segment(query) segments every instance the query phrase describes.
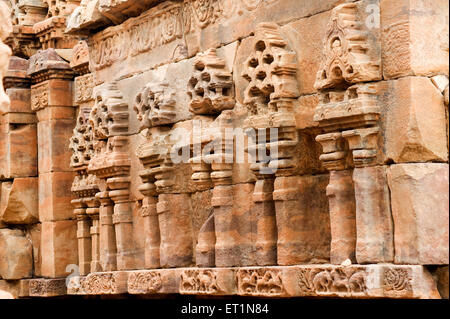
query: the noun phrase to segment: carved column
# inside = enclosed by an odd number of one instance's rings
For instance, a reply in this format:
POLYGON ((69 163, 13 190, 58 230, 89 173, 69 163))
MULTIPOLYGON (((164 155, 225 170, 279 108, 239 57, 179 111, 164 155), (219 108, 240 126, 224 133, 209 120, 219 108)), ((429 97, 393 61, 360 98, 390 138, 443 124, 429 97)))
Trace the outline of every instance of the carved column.
MULTIPOLYGON (((78 108, 78 112, 77 123, 70 141, 70 148, 72 151, 71 166, 77 175, 72 184, 72 193, 80 198, 84 206, 84 211, 82 215, 77 215, 78 221, 78 227, 79 243, 79 254, 80 274, 86 275, 90 272, 102 271, 99 261, 99 225, 98 227, 99 204, 95 197, 99 189, 97 185, 98 181, 94 175, 88 173, 88 166, 94 154, 92 127, 89 124, 89 116, 93 103, 92 88, 93 90, 92 76, 89 72, 89 59, 86 42, 80 42, 73 48, 74 56, 70 65, 77 75, 74 82, 74 101, 78 108)), ((74 200, 72 204, 77 205, 78 200, 74 200)))
POLYGON ((308 247, 308 234, 302 231, 305 227, 305 218, 307 211, 302 208, 302 200, 297 185, 299 177, 295 176, 296 160, 296 152, 298 145, 298 135, 293 114, 293 103, 299 95, 297 82, 295 77, 297 68, 295 52, 291 51, 281 33, 278 25, 273 23, 265 23, 258 25, 255 35, 253 51, 245 62, 245 70, 242 75, 249 83, 246 89, 244 103, 249 111, 249 116, 246 122, 246 126, 252 129, 254 146, 249 149, 257 159, 252 168, 258 179, 255 189, 254 199, 258 218, 257 227, 257 243, 258 265, 288 265, 308 260, 301 253, 306 250, 299 247, 308 247), (273 196, 269 194, 273 188, 273 196))
POLYGON ((393 258, 393 231, 385 169, 380 163, 380 152, 382 141, 379 131, 381 108, 378 101, 376 84, 370 83, 382 79, 378 46, 368 35, 369 31, 364 29, 358 3, 341 4, 333 10, 324 44, 324 54, 325 58, 317 75, 315 86, 320 92, 321 100, 314 117, 326 132, 315 139, 323 145, 323 154, 321 159, 330 171, 330 183, 327 189, 330 205, 330 213, 332 233, 331 254, 331 262, 338 264, 348 258, 359 263, 391 262, 393 258), (364 51, 353 50, 354 46, 365 47, 364 51))
POLYGON ((133 269, 135 264, 135 255, 132 228, 132 216, 129 197, 129 181, 130 159, 128 153, 128 106, 123 100, 122 94, 118 89, 117 83, 113 82, 97 88, 94 94, 95 98, 95 104, 90 114, 90 125, 93 131, 94 141, 94 155, 88 166, 88 172, 95 175, 104 182, 100 192, 96 196, 101 204, 99 215, 100 221, 100 262, 104 271, 113 270, 124 270, 133 269), (111 206, 111 199, 114 204, 111 206), (114 231, 111 229, 114 224, 114 231), (112 260, 116 256, 116 261, 112 260))
POLYGON ((84 201, 87 205, 86 214, 90 217, 91 221, 90 233, 91 237, 91 255, 90 272, 98 272, 102 270, 100 262, 100 241, 99 212, 99 201, 94 197, 89 197, 84 199, 84 201))
POLYGON ((133 269, 135 262, 135 256, 133 238, 133 224, 131 207, 129 197, 129 189, 130 181, 129 177, 115 177, 107 180, 107 183, 110 190, 109 195, 114 202, 114 208, 113 221, 115 228, 117 251, 117 269, 122 270, 133 269))
POLYGON ((353 180, 353 171, 351 168, 351 158, 349 158, 348 146, 343 138, 341 133, 328 133, 316 136, 316 141, 322 145, 323 153, 320 158, 325 168, 330 171, 330 180, 326 190, 329 202, 331 233, 330 261, 334 264, 339 264, 348 259, 355 263, 356 231, 356 217, 355 198, 353 180))
POLYGON ((211 122, 201 121, 203 127, 199 130, 194 131, 193 144, 193 157, 190 161, 194 172, 192 179, 196 184, 198 190, 208 189, 213 186, 213 195, 211 201, 213 208, 213 217, 208 218, 200 231, 197 248, 197 265, 227 267, 240 265, 244 262, 242 257, 249 254, 245 250, 246 244, 239 233, 238 216, 233 212, 234 188, 232 181, 232 163, 234 138, 226 134, 227 129, 232 130, 233 126, 232 121, 233 114, 230 110, 234 108, 235 102, 232 75, 223 59, 218 56, 216 50, 212 49, 198 55, 194 62, 194 72, 188 83, 188 94, 190 98, 190 111, 196 115, 206 115, 211 122))
POLYGON ((390 197, 386 174, 387 170, 386 166, 377 166, 377 153, 379 134, 379 127, 370 127, 368 128, 360 128, 342 132, 343 137, 348 141, 349 147, 353 154, 353 160, 355 167, 353 174, 353 180, 355 185, 356 203, 356 224, 358 232, 356 247, 356 258, 359 263, 366 263, 389 262, 393 261, 394 256, 393 237, 393 224, 390 205, 390 197))
POLYGON ((138 188, 145 197, 141 211, 145 218, 145 231, 146 235, 145 254, 146 267, 181 267, 191 265, 193 256, 191 215, 188 194, 176 190, 180 188, 177 176, 180 175, 181 166, 175 167, 171 160, 172 136, 172 124, 176 122, 177 115, 175 111, 175 92, 165 81, 155 83, 149 83, 137 94, 134 107, 140 126, 140 130, 147 140, 137 148, 137 155, 145 169, 139 173, 144 183, 138 188))
POLYGON ((114 204, 110 197, 108 191, 96 193, 96 197, 100 203, 99 211, 100 241, 100 264, 103 271, 112 271, 117 270, 117 256, 116 239, 113 221, 114 204))
POLYGON ((90 226, 91 224, 89 216, 86 213, 86 206, 83 199, 79 197, 79 199, 72 200, 72 204, 75 208, 74 210, 74 214, 77 220, 77 227, 78 249, 78 259, 79 271, 80 275, 85 275, 89 274, 91 267, 91 252, 92 246, 90 230, 90 226))
POLYGON ((72 131, 76 124, 75 118, 76 110, 73 106, 73 81, 74 73, 67 62, 63 60, 53 48, 44 51, 40 51, 30 58, 30 66, 27 74, 32 78, 31 95, 31 101, 32 109, 36 111, 38 122, 38 161, 39 183, 39 217, 42 227, 41 233, 42 275, 53 278, 67 275, 66 270, 68 265, 77 263, 77 238, 76 234, 77 222, 73 219, 71 201, 72 197, 71 186, 75 175, 70 165, 70 153, 62 151, 68 149, 72 131))

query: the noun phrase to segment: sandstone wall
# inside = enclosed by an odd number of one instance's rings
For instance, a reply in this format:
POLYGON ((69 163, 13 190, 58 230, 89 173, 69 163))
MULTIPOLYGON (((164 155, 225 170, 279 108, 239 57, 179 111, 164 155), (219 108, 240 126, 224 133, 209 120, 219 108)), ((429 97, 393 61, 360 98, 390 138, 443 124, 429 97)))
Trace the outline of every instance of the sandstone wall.
POLYGON ((0 49, 0 74, 6 94, 0 85, 0 288, 17 297, 48 297, 64 295, 169 294, 266 296, 270 297, 315 296, 413 298, 448 298, 449 223, 448 176, 448 97, 449 83, 448 0, 183 0, 177 1, 95 0, 83 1, 0 0, 0 12, 6 17, 11 9, 13 28, 0 24, 0 49))

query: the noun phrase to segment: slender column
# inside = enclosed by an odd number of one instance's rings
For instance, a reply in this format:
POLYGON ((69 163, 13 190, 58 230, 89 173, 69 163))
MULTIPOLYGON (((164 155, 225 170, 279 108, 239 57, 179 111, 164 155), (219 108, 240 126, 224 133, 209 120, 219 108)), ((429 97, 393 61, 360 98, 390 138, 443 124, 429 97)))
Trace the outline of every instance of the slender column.
POLYGON ((318 135, 316 141, 322 145, 323 149, 323 154, 319 157, 323 163, 324 167, 330 171, 330 180, 326 191, 329 202, 331 233, 330 262, 333 264, 340 264, 349 258, 352 262, 356 262, 355 256, 356 244, 356 207, 352 175, 354 170, 349 169, 349 153, 347 145, 340 132, 318 135))
POLYGON ((113 221, 116 235, 117 255, 117 270, 126 270, 133 269, 135 264, 135 256, 133 235, 132 212, 129 197, 129 191, 130 177, 115 177, 107 180, 108 187, 112 190, 108 193, 115 204, 114 207, 113 221))
POLYGON ((99 210, 99 201, 94 197, 90 197, 85 199, 85 201, 88 206, 86 212, 90 217, 92 221, 92 225, 90 228, 90 232, 92 240, 92 260, 90 266, 91 272, 98 272, 102 270, 100 262, 100 233, 99 210))
POLYGON ((144 183, 139 189, 141 193, 145 196, 141 210, 141 213, 144 218, 145 242, 145 269, 160 268, 160 234, 158 216, 156 208, 157 202, 157 193, 154 184, 148 183, 144 183))
POLYGON ((86 212, 86 207, 84 199, 81 198, 70 201, 75 208, 74 213, 77 219, 77 228, 78 250, 78 259, 79 271, 80 275, 85 275, 89 274, 90 270, 91 256, 91 235, 89 230, 90 228, 90 219, 86 212))
POLYGON ((100 229, 100 262, 102 271, 112 271, 117 270, 116 249, 116 238, 114 229, 113 218, 113 211, 114 209, 112 200, 109 196, 109 192, 106 191, 97 193, 96 196, 100 203, 99 211, 100 229))
POLYGON ((386 172, 386 166, 377 165, 377 156, 379 133, 379 127, 371 127, 367 128, 360 128, 342 132, 342 136, 347 139, 350 150, 352 150, 355 167, 353 175, 353 179, 355 186, 357 239, 356 244, 356 258, 359 263, 369 263, 392 262, 394 257, 393 236, 393 226, 386 172))
POLYGON ((256 212, 257 228, 256 248, 257 258, 257 264, 262 266, 267 265, 276 265, 277 259, 277 229, 275 213, 275 206, 273 200, 274 181, 271 177, 267 179, 259 179, 256 183, 253 198, 255 204, 254 208, 256 212))

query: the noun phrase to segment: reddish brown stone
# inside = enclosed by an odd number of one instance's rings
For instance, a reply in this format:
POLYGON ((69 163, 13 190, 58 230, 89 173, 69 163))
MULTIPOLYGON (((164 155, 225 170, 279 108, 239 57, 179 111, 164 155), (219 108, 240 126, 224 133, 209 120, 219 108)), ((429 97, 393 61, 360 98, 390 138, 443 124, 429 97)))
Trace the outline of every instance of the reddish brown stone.
POLYGON ((64 277, 69 274, 67 266, 72 265, 77 265, 77 253, 76 221, 72 220, 66 220, 68 221, 42 222, 41 235, 41 268, 42 276, 50 278, 64 277))
POLYGON ((449 264, 449 238, 448 227, 449 223, 448 174, 448 164, 428 163, 426 164, 406 164, 394 165, 389 168, 387 177, 391 194, 392 210, 394 225, 395 262, 399 264, 449 264))

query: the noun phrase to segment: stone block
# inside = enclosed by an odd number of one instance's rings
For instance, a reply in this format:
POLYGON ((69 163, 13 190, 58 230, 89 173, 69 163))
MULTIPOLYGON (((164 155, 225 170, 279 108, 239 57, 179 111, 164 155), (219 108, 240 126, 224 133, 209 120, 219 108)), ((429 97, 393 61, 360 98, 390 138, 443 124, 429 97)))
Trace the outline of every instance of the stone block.
POLYGON ((22 231, 17 229, 0 229, 0 247, 3 247, 0 250, 0 278, 8 280, 14 280, 31 277, 33 268, 32 250, 32 246, 30 242, 22 231))
POLYGON ((33 273, 34 277, 40 277, 41 275, 41 257, 42 259, 41 252, 41 224, 39 223, 37 224, 31 225, 27 230, 27 235, 32 244, 33 250, 33 267, 34 271, 33 273))
POLYGON ((406 164, 392 165, 388 170, 387 174, 391 195, 392 213, 394 224, 395 263, 402 264, 411 264, 436 265, 449 263, 449 189, 449 164, 427 163, 425 164, 406 164))
POLYGON ((4 122, 0 126, 0 177, 7 178, 37 176, 37 133, 36 124, 11 124, 4 122))
POLYGON ((387 84, 387 91, 382 96, 383 102, 385 102, 385 130, 384 134, 385 154, 387 160, 391 160, 396 163, 419 162, 435 161, 444 162, 448 160, 445 107, 443 102, 442 95, 428 77, 406 77, 395 81, 389 81, 381 85, 387 84))
POLYGON ((385 80, 410 75, 425 75, 448 74, 449 70, 449 42, 448 38, 449 30, 449 2, 445 0, 381 0, 380 5, 383 55, 383 69, 385 80), (437 36, 430 37, 430 33, 437 36))
POLYGON ((26 88, 7 88, 6 92, 10 99, 10 106, 7 112, 10 113, 32 113, 31 106, 31 93, 30 89, 26 88))
POLYGON ((71 187, 75 174, 72 172, 54 172, 50 173, 42 173, 39 177, 39 219, 41 222, 60 221, 74 218, 73 213, 73 207, 71 203, 72 198, 71 187))
POLYGON ((356 259, 359 264, 373 263, 392 262, 394 258, 393 235, 393 225, 390 204, 389 192, 386 174, 387 166, 375 166, 371 167, 355 168, 353 174, 353 180, 355 188, 356 212, 356 259))
POLYGON ((73 119, 60 119, 58 120, 52 120, 40 122, 37 124, 38 128, 38 145, 39 173, 59 172, 70 171, 70 158, 69 145, 75 123, 73 119))
POLYGON ((330 219, 328 201, 326 194, 326 188, 329 181, 329 175, 319 175, 315 176, 303 176, 277 177, 275 180, 273 198, 275 202, 276 216, 277 226, 278 230, 277 257, 279 265, 291 265, 309 262, 321 262, 328 261, 330 257, 330 244, 331 240, 330 219))
POLYGON ((69 265, 76 265, 78 260, 77 251, 77 238, 76 236, 77 224, 76 220, 65 220, 67 221, 45 222, 41 224, 41 275, 50 278, 65 277, 69 274, 66 270, 69 265))
POLYGON ((0 220, 8 224, 29 224, 37 222, 39 220, 38 213, 38 177, 30 177, 28 178, 15 178, 13 182, 3 182, 1 186, 2 190, 0 200, 0 220))

